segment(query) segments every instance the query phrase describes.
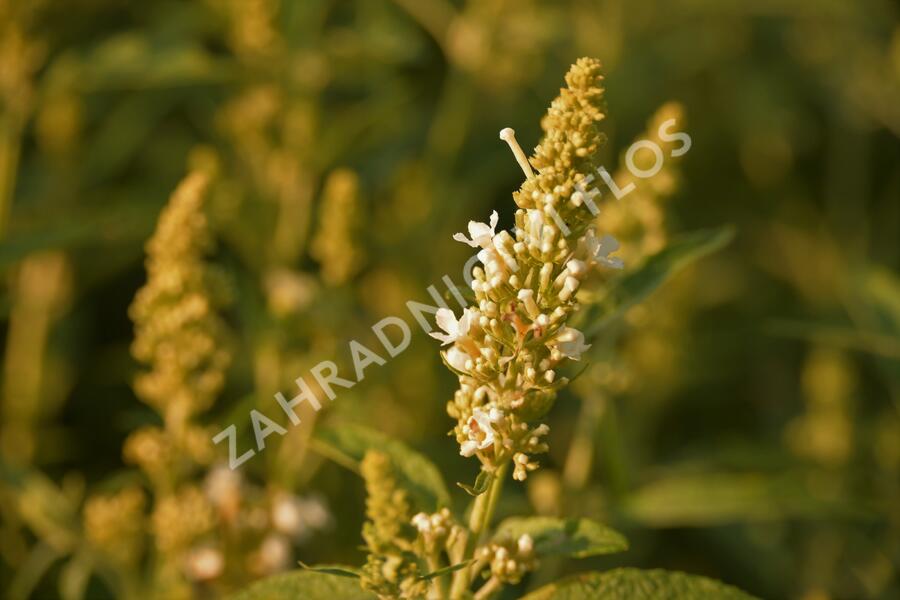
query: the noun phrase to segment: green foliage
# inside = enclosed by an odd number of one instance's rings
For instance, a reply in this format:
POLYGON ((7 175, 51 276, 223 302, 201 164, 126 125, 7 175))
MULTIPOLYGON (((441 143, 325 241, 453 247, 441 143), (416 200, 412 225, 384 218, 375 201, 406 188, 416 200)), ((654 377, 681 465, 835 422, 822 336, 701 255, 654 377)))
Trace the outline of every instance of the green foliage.
POLYGON ((561 555, 582 558, 598 555, 622 552, 628 549, 627 540, 619 533, 601 524, 589 519, 562 519, 550 517, 512 517, 503 521, 498 525, 495 535, 497 539, 508 538, 517 539, 524 534, 529 534, 534 541, 535 550, 539 556, 561 555))
POLYGON ((611 280, 601 292, 587 295, 591 305, 581 320, 589 325, 585 328, 585 335, 590 336, 599 332, 609 323, 622 315, 630 308, 643 301, 670 279, 696 261, 719 250, 728 244, 734 238, 734 229, 727 227, 700 231, 684 235, 673 241, 662 250, 648 258, 640 265, 626 270, 623 274, 611 280))
MULTIPOLYGON (((584 566, 577 556, 624 550, 626 541, 600 523, 627 523, 633 551, 596 560, 609 568, 677 566, 723 578, 764 598, 900 598, 900 440, 900 178, 900 6, 883 0, 774 2, 567 0, 353 0, 156 2, 0 0, 0 333, 0 598, 81 600, 219 598, 303 561, 320 565, 259 584, 259 598, 362 598, 353 571, 361 562, 359 482, 311 449, 355 471, 366 449, 386 452, 403 492, 402 577, 446 599, 507 600, 584 566), (455 391, 432 342, 409 317, 406 300, 478 303, 459 272, 476 250, 450 241, 454 233, 498 210, 501 229, 511 231, 510 195, 525 179, 496 133, 509 126, 554 169, 526 186, 553 195, 569 167, 605 166, 628 195, 619 199, 597 178, 597 219, 581 206, 576 214, 617 239, 625 268, 585 278, 568 325, 589 334, 581 360, 554 374, 560 398, 531 390, 516 416, 547 423, 550 452, 524 483, 478 471, 460 457, 440 413, 455 391), (217 251, 208 258, 234 283, 235 306, 221 315, 235 333, 234 357, 213 408, 187 433, 140 402, 134 391, 133 327, 127 308, 145 279, 144 247, 177 180, 200 167, 216 167, 208 213, 217 251), (280 414, 272 394, 292 392, 296 378, 327 358, 347 377, 346 340, 372 341, 371 324, 388 315, 404 318, 413 332, 409 348, 315 411, 300 405, 301 424, 267 438, 267 449, 230 473, 225 446, 209 442, 216 430, 236 425, 238 454, 253 446, 248 413, 280 414), (584 54, 601 60, 606 119, 581 119, 600 96, 577 93, 560 103, 550 144, 540 144, 539 119, 569 64, 584 54), (123 457, 122 440, 164 423, 174 436, 143 436, 144 450, 179 472, 176 489, 159 489, 123 457), (656 175, 641 179, 624 168, 630 141, 644 138, 659 144, 666 163, 656 175), (328 180, 348 171, 359 185, 345 219, 327 201, 328 180), (656 126, 672 117, 694 143, 680 159, 656 126), (142 492, 140 507, 116 500, 124 488, 142 492), (184 537, 184 547, 160 549, 158 541, 184 537), (412 515, 452 503, 455 513, 412 515)), ((686 575, 624 570, 573 577, 544 589, 543 597, 640 598, 737 597, 731 592, 684 595, 686 575)), ((174 311, 159 322, 161 333, 193 317, 174 311)), ((170 366, 188 359, 167 343, 158 354, 170 366)), ((374 570, 398 567, 385 556, 375 556, 374 570)), ((644 168, 653 155, 644 147, 635 158, 644 168)))
POLYGON ((474 485, 469 485, 461 482, 457 482, 457 486, 458 486, 471 496, 475 497, 484 493, 488 488, 494 476, 491 472, 481 469, 475 479, 474 485))
POLYGON ((588 573, 572 576, 539 589, 525 596, 522 600, 738 600, 753 600, 752 596, 744 593, 733 587, 702 577, 682 573, 659 570, 643 570, 624 568, 602 573, 588 573))
POLYGON ((349 466, 359 463, 368 449, 380 450, 389 456, 401 479, 402 485, 409 493, 412 500, 420 510, 432 511, 450 504, 450 496, 439 470, 424 456, 403 443, 384 434, 359 425, 348 423, 341 424, 319 429, 316 434, 317 448, 321 453, 349 466))
POLYGON ((361 589, 358 582, 354 579, 308 570, 296 570, 273 576, 255 583, 244 590, 231 596, 231 600, 320 600, 374 600, 374 595, 361 589))
POLYGON ((836 515, 861 517, 866 515, 866 511, 809 489, 806 483, 791 474, 780 475, 755 473, 674 472, 665 475, 634 490, 623 505, 628 516, 644 524, 659 527, 707 526, 741 522, 762 522, 794 517, 819 518, 836 515))

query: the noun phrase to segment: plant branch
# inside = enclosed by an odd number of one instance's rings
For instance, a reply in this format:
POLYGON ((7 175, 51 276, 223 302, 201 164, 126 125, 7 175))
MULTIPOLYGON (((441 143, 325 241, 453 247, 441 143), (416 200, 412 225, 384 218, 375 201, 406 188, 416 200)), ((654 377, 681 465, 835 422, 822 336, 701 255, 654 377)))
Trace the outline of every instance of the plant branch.
MULTIPOLYGON (((469 528, 470 532, 464 557, 465 561, 473 557, 475 550, 482 542, 492 519, 502 488, 508 463, 504 463, 497 470, 486 491, 475 499, 469 520, 469 528)), ((473 576, 470 569, 462 569, 454 575, 450 596, 451 600, 461 599, 469 587, 473 576)))

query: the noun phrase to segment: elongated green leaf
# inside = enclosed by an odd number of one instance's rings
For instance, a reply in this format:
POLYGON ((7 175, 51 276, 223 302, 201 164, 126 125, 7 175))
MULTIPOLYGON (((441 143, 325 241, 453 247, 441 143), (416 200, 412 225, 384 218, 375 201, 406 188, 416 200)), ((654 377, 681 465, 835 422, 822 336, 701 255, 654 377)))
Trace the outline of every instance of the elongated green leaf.
POLYGON ((231 67, 217 59, 202 46, 193 42, 157 39, 152 39, 143 33, 127 32, 106 39, 88 54, 83 66, 79 84, 84 91, 94 91, 110 89, 145 89, 219 83, 229 79, 231 67))
POLYGON ((72 498, 58 485, 39 471, 13 468, 0 464, 0 475, 5 483, 15 492, 18 512, 19 516, 37 537, 61 555, 71 552, 78 540, 78 519, 77 500, 72 498))
POLYGON ((457 485, 471 496, 475 497, 485 492, 493 479, 494 475, 488 471, 481 470, 476 478, 474 485, 469 485, 457 481, 457 485))
MULTIPOLYGON (((138 199, 133 191, 130 200, 124 196, 122 190, 109 190, 101 192, 107 199, 100 208, 90 209, 82 206, 80 211, 57 211, 43 219, 33 220, 11 230, 0 248, 0 273, 4 273, 15 264, 33 252, 55 249, 92 248, 108 249, 107 255, 122 255, 122 246, 133 246, 140 249, 140 242, 149 236, 159 208, 158 203, 148 202, 142 193, 138 199)), ((117 256, 105 260, 117 264, 121 259, 117 256)))
POLYGON ((34 548, 30 550, 24 562, 19 566, 8 587, 5 597, 11 600, 24 600, 31 597, 34 589, 48 570, 64 555, 46 543, 38 543, 34 548))
POLYGON ((876 321, 875 325, 895 338, 900 337, 900 278, 894 273, 885 268, 877 267, 870 267, 859 276, 860 282, 854 287, 874 312, 876 321))
POLYGON ((900 359, 900 337, 895 336, 877 331, 865 330, 852 325, 833 324, 817 322, 774 321, 766 325, 768 330, 773 335, 790 338, 803 339, 844 348, 866 352, 887 358, 900 359))
POLYGON ((621 552, 627 550, 628 546, 627 540, 619 533, 597 522, 587 519, 562 519, 550 517, 513 517, 505 520, 498 526, 495 538, 510 537, 517 540, 523 534, 529 534, 534 541, 538 556, 563 555, 581 558, 597 555, 621 552))
POLYGON ((751 600, 753 597, 731 586, 703 577, 662 570, 644 570, 625 568, 602 573, 592 572, 569 577, 541 588, 525 596, 522 600, 751 600))
POLYGON ((332 427, 320 429, 316 435, 317 447, 324 454, 343 464, 360 462, 368 449, 374 449, 386 453, 399 471, 402 485, 410 494, 413 501, 419 509, 431 512, 450 503, 449 493, 438 469, 426 457, 399 441, 395 440, 384 434, 355 424, 340 424, 332 427))
POLYGON ((63 567, 60 573, 59 580, 59 587, 60 597, 64 600, 83 600, 86 593, 93 566, 91 557, 85 552, 78 552, 63 567))
POLYGON ((651 256, 641 265, 624 273, 610 282, 605 292, 590 306, 584 319, 586 335, 590 336, 601 330, 606 324, 646 298, 677 273, 697 260, 722 248, 732 240, 734 232, 730 226, 716 229, 697 231, 674 240, 660 252, 651 256))
POLYGON ((866 517, 864 513, 836 497, 827 498, 806 488, 802 479, 788 473, 780 475, 755 473, 688 472, 673 472, 639 488, 624 502, 626 515, 646 525, 663 527, 682 526, 707 526, 741 522, 763 522, 789 517, 820 517, 839 514, 845 517, 866 517))
POLYGON ((474 562, 474 559, 447 566, 421 576, 418 579, 427 581, 462 569, 474 562))
POLYGON ((232 600, 321 600, 374 600, 376 596, 362 590, 357 580, 309 570, 296 570, 267 578, 257 582, 232 596, 232 600))
POLYGON ((350 567, 334 565, 311 566, 300 561, 299 564, 303 570, 352 579, 360 579, 360 573, 350 567))

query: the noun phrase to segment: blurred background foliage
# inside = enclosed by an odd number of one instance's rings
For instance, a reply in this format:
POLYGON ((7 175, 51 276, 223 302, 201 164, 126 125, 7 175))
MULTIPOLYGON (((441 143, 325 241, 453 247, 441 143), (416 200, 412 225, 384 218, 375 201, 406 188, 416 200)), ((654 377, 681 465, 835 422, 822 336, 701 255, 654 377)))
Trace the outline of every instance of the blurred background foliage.
MULTIPOLYGON (((728 247, 684 269, 643 305, 601 325, 588 368, 551 413, 551 453, 526 485, 510 485, 499 514, 586 514, 614 525, 630 537, 632 551, 590 566, 668 567, 717 577, 767 599, 897 598, 900 586, 900 8, 885 0, 567 0, 223 0, 129 3, 106 0, 0 0, 0 311, 2 318, 0 587, 7 598, 215 597, 298 561, 358 564, 363 488, 357 476, 319 456, 310 440, 314 413, 233 475, 219 465, 225 449, 194 446, 189 463, 179 467, 179 493, 169 494, 121 450, 141 431, 159 431, 167 417, 137 399, 129 306, 146 279, 144 247, 169 196, 188 171, 212 173, 206 203, 215 250, 210 259, 227 277, 228 367, 215 402, 196 420, 201 432, 237 424, 243 449, 250 447, 249 408, 274 409, 274 392, 294 393, 294 379, 325 358, 350 369, 346 340, 375 341, 368 327, 387 315, 405 316, 406 300, 428 301, 426 288, 448 274, 459 283, 468 254, 449 237, 497 208, 508 217, 520 171, 495 132, 512 125, 526 148, 538 142, 539 120, 569 64, 580 55, 598 56, 607 68, 609 142, 601 160, 613 173, 622 150, 664 111, 682 111, 694 147, 653 184, 602 213, 600 225, 622 237, 624 257, 639 261, 681 233, 730 223, 737 235, 728 247)), ((444 406, 455 385, 431 341, 415 330, 411 348, 340 397, 317 417, 331 427, 359 421, 404 440, 433 458, 451 482, 473 479, 449 438, 444 406)), ((575 569, 572 564, 544 564, 532 584, 575 569)))

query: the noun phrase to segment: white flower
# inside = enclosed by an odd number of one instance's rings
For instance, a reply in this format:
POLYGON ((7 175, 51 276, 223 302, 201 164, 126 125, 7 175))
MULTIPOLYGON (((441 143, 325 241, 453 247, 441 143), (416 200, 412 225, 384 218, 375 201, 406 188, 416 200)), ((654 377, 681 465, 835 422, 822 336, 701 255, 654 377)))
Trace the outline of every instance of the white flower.
POLYGON ((276 534, 269 534, 263 541, 260 546, 256 556, 258 569, 264 573, 273 573, 282 570, 290 564, 293 554, 289 540, 283 536, 276 534))
POLYGON ((471 239, 467 238, 463 233, 458 233, 454 234, 453 239, 467 244, 472 247, 479 247, 486 248, 490 247, 493 238, 495 234, 495 229, 499 219, 498 213, 493 211, 490 218, 490 226, 482 222, 470 221, 468 224, 468 231, 471 239))
POLYGON ((418 513, 412 518, 411 523, 419 532, 424 534, 430 532, 432 527, 431 520, 427 514, 423 512, 418 513))
POLYGON ((240 501, 242 478, 240 472, 230 469, 224 465, 218 465, 209 472, 204 483, 204 491, 206 495, 215 506, 220 507, 231 507, 240 501))
POLYGON ((470 457, 474 455, 478 448, 478 443, 474 441, 468 440, 462 443, 460 449, 460 454, 465 457, 470 457))
POLYGON ((604 234, 601 238, 596 237, 594 230, 590 228, 584 238, 584 243, 586 248, 589 261, 598 263, 614 269, 621 269, 625 266, 620 258, 608 256, 618 250, 620 246, 619 242, 612 236, 608 234, 604 234))
POLYGON ((493 424, 500 422, 504 416, 502 411, 496 408, 492 408, 487 412, 479 408, 475 408, 471 416, 463 429, 469 439, 461 443, 461 455, 468 457, 473 455, 478 450, 482 450, 490 447, 494 444, 496 435, 493 424))
POLYGON ((468 354, 467 354, 455 346, 445 352, 445 358, 448 364, 454 369, 461 372, 467 372, 466 362, 470 360, 468 354))
POLYGON ((224 569, 224 558, 221 552, 217 549, 209 547, 203 547, 192 550, 185 559, 186 563, 185 566, 188 574, 192 579, 200 581, 206 581, 214 579, 220 576, 224 569))
POLYGON ((304 518, 299 498, 293 495, 283 492, 279 492, 272 501, 271 512, 271 519, 274 529, 281 532, 292 536, 303 537, 308 533, 308 527, 304 518))
POLYGON ((321 530, 331 527, 332 523, 332 516, 323 497, 315 495, 300 499, 300 507, 305 522, 312 528, 321 530))
POLYGON ((554 340, 561 354, 573 360, 579 360, 582 353, 592 346, 584 343, 584 334, 580 331, 574 328, 566 327, 562 327, 554 338, 554 340))
POLYGON ((446 308, 439 308, 436 314, 436 323, 446 333, 434 332, 429 333, 430 336, 441 341, 443 345, 450 344, 467 335, 473 320, 476 316, 475 312, 467 308, 462 312, 464 313, 458 321, 453 312, 446 308))
POLYGON ((526 232, 526 240, 529 246, 539 247, 543 236, 543 227, 545 223, 544 214, 541 210, 533 209, 528 209, 526 219, 526 223, 528 228, 526 232))
POLYGON ((519 553, 525 555, 530 554, 533 549, 534 545, 532 537, 527 533, 520 536, 517 542, 517 546, 519 553))

